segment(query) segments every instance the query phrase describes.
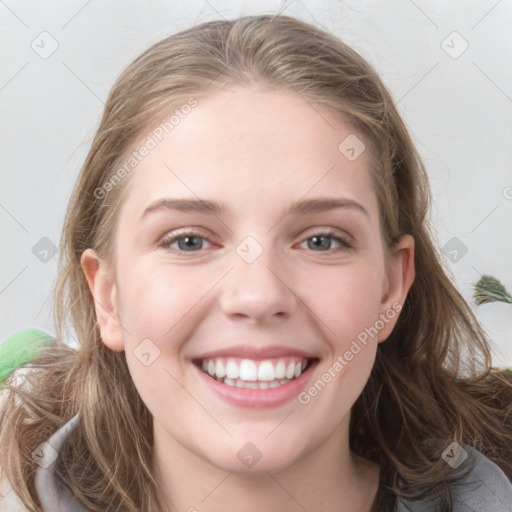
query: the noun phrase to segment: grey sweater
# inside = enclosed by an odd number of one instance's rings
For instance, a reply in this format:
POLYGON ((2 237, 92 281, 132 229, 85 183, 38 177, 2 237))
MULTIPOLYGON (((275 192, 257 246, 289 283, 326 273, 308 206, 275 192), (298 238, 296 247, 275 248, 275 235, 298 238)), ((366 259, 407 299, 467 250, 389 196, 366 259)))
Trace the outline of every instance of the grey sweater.
MULTIPOLYGON (((462 445, 469 456, 462 464, 474 463, 474 468, 453 487, 454 504, 452 512, 512 512, 512 485, 502 470, 479 451, 467 445, 462 445)), ((77 425, 79 418, 78 414, 51 436, 41 447, 41 451, 37 454, 39 466, 36 472, 35 485, 44 512, 88 512, 86 508, 74 497, 68 488, 59 483, 54 474, 54 469, 56 457, 67 436, 77 425)), ((410 501, 398 499, 395 509, 388 512, 436 512, 435 495, 420 500, 410 501)), ((13 491, 8 494, 0 498, 0 511, 11 512, 27 512, 13 491)))

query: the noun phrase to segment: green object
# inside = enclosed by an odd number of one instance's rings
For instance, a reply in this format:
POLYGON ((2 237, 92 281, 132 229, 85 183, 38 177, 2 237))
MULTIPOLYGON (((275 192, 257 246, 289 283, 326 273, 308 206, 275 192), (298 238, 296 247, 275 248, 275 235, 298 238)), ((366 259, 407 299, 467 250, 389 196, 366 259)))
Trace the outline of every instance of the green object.
POLYGON ((0 345, 0 389, 5 388, 5 382, 14 371, 23 366, 33 361, 38 355, 41 348, 48 346, 54 343, 55 339, 47 333, 37 329, 29 328, 17 332, 8 338, 5 342, 0 345))
POLYGON ((473 296, 477 305, 492 302, 497 302, 512 303, 512 297, 498 279, 492 276, 484 275, 475 286, 474 294, 473 296))

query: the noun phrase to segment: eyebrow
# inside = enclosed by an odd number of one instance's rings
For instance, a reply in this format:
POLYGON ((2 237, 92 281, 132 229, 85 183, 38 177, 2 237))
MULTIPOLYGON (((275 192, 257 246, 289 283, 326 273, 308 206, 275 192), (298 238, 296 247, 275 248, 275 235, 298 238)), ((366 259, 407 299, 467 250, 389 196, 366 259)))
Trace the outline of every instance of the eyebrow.
MULTIPOLYGON (((226 203, 207 200, 189 198, 164 198, 156 201, 148 206, 143 213, 141 219, 145 217, 152 212, 164 210, 173 210, 188 213, 197 213, 209 215, 220 215, 230 210, 226 203)), ((359 203, 349 198, 315 198, 298 201, 292 204, 287 213, 291 215, 303 215, 319 213, 339 208, 349 208, 362 213, 369 218, 368 211, 359 203)))

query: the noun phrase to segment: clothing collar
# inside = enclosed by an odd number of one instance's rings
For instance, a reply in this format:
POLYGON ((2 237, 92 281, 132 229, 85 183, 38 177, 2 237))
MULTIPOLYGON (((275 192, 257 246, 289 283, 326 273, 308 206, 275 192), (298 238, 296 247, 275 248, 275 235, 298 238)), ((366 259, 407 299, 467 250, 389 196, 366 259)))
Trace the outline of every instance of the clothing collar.
POLYGON ((78 425, 79 419, 79 412, 51 436, 46 442, 42 443, 36 452, 39 466, 36 471, 35 478, 35 486, 43 512, 89 512, 79 502, 77 498, 73 496, 69 489, 57 480, 55 473, 56 460, 59 452, 66 438, 73 429, 78 425))

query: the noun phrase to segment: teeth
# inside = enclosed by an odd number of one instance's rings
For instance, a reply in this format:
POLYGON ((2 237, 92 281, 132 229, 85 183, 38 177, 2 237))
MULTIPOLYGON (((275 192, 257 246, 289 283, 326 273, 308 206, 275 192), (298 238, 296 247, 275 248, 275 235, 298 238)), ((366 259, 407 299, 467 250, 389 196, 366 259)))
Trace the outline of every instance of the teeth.
POLYGON ((277 379, 281 379, 285 377, 286 375, 286 367, 284 362, 283 361, 279 361, 275 368, 275 378, 277 379))
POLYGON ((239 374, 240 379, 247 381, 257 381, 258 370, 255 362, 251 360, 243 359, 240 365, 239 371, 240 375, 239 374))
POLYGON ((307 365, 307 359, 294 357, 286 357, 284 358, 258 361, 249 359, 219 358, 206 360, 202 360, 200 366, 203 371, 219 381, 230 386, 242 387, 246 387, 254 389, 266 389, 278 386, 300 376, 303 372, 307 365))
POLYGON ((262 381, 271 381, 275 379, 275 374, 274 367, 270 361, 265 361, 259 364, 257 375, 257 380, 262 381))
POLYGON ((274 380, 270 382, 259 381, 247 382, 240 379, 233 380, 227 378, 222 382, 229 386, 234 387, 252 389, 263 389, 274 388, 280 385, 290 382, 288 379, 274 380))
POLYGON ((216 377, 219 378, 225 377, 226 373, 224 365, 222 361, 221 360, 217 360, 216 367, 216 377))
MULTIPOLYGON (((231 360, 227 362, 226 374, 229 379, 237 379, 239 376, 239 365, 234 361, 231 360)), ((204 361, 203 364, 204 366, 204 361)))

